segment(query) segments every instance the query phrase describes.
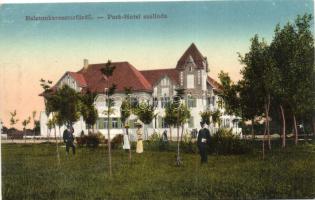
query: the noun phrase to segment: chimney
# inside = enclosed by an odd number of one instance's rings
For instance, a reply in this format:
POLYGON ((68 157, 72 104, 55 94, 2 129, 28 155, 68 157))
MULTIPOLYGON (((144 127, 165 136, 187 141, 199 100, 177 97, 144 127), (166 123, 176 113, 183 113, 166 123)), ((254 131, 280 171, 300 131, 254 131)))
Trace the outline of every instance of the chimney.
POLYGON ((83 62, 83 67, 85 71, 87 69, 89 64, 88 59, 84 59, 83 62))

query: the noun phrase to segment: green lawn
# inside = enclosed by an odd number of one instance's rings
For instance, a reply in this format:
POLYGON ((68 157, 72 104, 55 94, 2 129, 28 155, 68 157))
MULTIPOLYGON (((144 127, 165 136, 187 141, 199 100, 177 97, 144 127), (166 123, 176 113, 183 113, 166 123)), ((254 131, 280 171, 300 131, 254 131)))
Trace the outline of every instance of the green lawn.
POLYGON ((315 144, 306 144, 296 147, 292 146, 284 150, 278 149, 268 153, 265 161, 261 161, 261 154, 256 150, 252 153, 246 155, 222 156, 210 155, 208 164, 203 166, 199 165, 199 154, 183 154, 184 165, 180 167, 175 167, 175 152, 168 152, 146 151, 143 155, 138 155, 133 152, 133 163, 128 163, 128 153, 121 150, 113 150, 113 178, 108 178, 108 160, 106 148, 102 147, 97 149, 77 148, 77 156, 66 159, 65 148, 61 148, 61 165, 58 169, 55 144, 37 144, 33 145, 21 144, 2 144, 2 198, 15 200, 22 199, 105 199, 240 199, 285 198, 315 198, 315 144))

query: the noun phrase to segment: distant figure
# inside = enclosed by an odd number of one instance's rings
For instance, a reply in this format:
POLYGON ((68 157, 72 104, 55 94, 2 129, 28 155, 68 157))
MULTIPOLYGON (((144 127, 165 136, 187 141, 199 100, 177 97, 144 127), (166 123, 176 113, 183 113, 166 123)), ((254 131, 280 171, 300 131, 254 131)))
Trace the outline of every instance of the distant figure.
POLYGON ((164 142, 168 142, 167 133, 167 132, 166 128, 163 132, 162 137, 162 141, 164 142))
POLYGON ((126 132, 124 132, 123 141, 123 149, 126 150, 130 150, 129 134, 128 131, 129 127, 128 123, 126 126, 125 124, 126 132))
POLYGON ((197 140, 197 144, 198 146, 201 159, 201 164, 206 163, 207 163, 207 150, 209 145, 210 139, 210 133, 208 129, 206 127, 205 129, 205 124, 204 122, 200 122, 201 128, 199 131, 198 137, 197 140))
POLYGON ((143 138, 142 138, 143 136, 141 128, 142 128, 142 123, 138 120, 135 124, 137 128, 136 135, 137 133, 137 145, 136 152, 139 153, 143 153, 143 138))
POLYGON ((68 125, 66 130, 64 130, 63 135, 63 139, 66 145, 66 152, 67 156, 69 153, 69 149, 71 146, 72 150, 74 156, 75 154, 75 150, 74 139, 74 135, 73 137, 74 130, 72 126, 68 125))

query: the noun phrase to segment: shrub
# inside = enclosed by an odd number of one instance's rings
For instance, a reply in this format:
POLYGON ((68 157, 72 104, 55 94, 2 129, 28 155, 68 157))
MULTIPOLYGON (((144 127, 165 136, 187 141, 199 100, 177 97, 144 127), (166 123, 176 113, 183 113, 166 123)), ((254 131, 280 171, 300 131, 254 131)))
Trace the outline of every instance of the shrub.
POLYGON ((233 135, 232 131, 227 129, 219 129, 212 137, 211 135, 210 144, 210 151, 211 153, 224 154, 243 154, 249 152, 250 149, 244 140, 241 140, 237 135, 233 135))
POLYGON ((101 139, 101 135, 99 134, 90 134, 86 136, 86 146, 89 147, 95 148, 99 146, 101 139))
POLYGON ((111 146, 113 149, 117 149, 118 147, 122 146, 123 140, 123 135, 121 134, 119 134, 115 136, 111 141, 111 146))
POLYGON ((76 137, 76 141, 77 145, 81 147, 87 144, 86 143, 87 138, 86 137, 88 136, 82 135, 80 137, 76 137))

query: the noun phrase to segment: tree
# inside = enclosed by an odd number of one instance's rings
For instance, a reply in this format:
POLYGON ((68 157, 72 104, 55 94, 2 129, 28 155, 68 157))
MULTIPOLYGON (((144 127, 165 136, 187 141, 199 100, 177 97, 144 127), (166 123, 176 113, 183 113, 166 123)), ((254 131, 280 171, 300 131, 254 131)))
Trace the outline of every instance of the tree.
POLYGON ((185 90, 181 88, 177 88, 179 89, 176 89, 176 94, 173 100, 174 108, 174 110, 173 111, 175 116, 177 116, 175 123, 175 125, 177 128, 177 150, 176 165, 179 166, 181 165, 182 161, 180 155, 180 142, 181 142, 180 138, 182 138, 184 128, 184 124, 188 122, 186 121, 191 117, 190 112, 190 111, 185 103, 182 101, 184 97, 185 91, 185 90), (182 130, 181 137, 179 137, 179 129, 181 126, 182 130))
POLYGON ((33 134, 34 132, 33 141, 34 142, 35 142, 36 128, 35 130, 36 124, 35 125, 36 119, 35 120, 36 115, 36 113, 35 109, 32 113, 33 127, 33 134))
POLYGON ((94 105, 94 100, 96 96, 96 94, 89 91, 86 93, 81 95, 81 103, 82 101, 81 109, 81 113, 85 122, 86 122, 87 128, 89 133, 90 131, 90 129, 93 128, 93 133, 94 131, 94 126, 98 118, 98 114, 97 110, 94 105))
POLYGON ((116 87, 115 83, 114 85, 113 83, 111 87, 110 84, 110 78, 113 74, 114 71, 116 67, 113 65, 112 64, 110 60, 108 60, 108 61, 102 69, 101 67, 101 71, 102 73, 105 77, 107 84, 107 120, 108 124, 107 128, 108 132, 108 146, 109 170, 109 174, 111 177, 112 173, 112 163, 111 154, 110 129, 109 123, 110 121, 110 112, 111 108, 114 104, 114 102, 112 98, 109 98, 114 94, 116 87))
POLYGON ((142 102, 135 108, 135 114, 139 119, 140 120, 144 123, 144 133, 146 140, 148 137, 148 133, 147 126, 151 123, 155 116, 154 111, 154 106, 149 104, 150 103, 142 102))
MULTIPOLYGON (((125 92, 126 96, 124 100, 122 102, 120 109, 121 120, 125 129, 126 133, 128 136, 128 138, 129 142, 130 142, 128 130, 129 130, 129 126, 127 122, 128 120, 128 119, 132 113, 131 105, 130 101, 130 97, 131 89, 129 88, 125 88, 125 92)), ((130 145, 129 154, 129 159, 131 162, 131 147, 130 145)))
MULTIPOLYGON (((15 109, 13 112, 10 112, 10 124, 12 129, 14 129, 15 124, 17 124, 19 120, 17 117, 16 119, 17 113, 15 109)), ((13 138, 14 138, 12 135, 12 140, 13 142, 13 138)))
POLYGON ((205 110, 207 111, 201 112, 200 111, 200 115, 201 117, 203 122, 207 124, 209 127, 210 123, 211 115, 211 111, 205 110))
POLYGON ((17 113, 15 109, 13 112, 10 112, 10 124, 13 129, 14 127, 14 125, 18 123, 17 122, 20 120, 17 118, 16 119, 17 113))
POLYGON ((169 126, 170 132, 170 139, 172 142, 172 127, 175 126, 177 118, 177 116, 175 112, 174 113, 175 107, 176 105, 173 103, 170 102, 165 105, 165 115, 164 119, 165 123, 169 126))
POLYGON ((220 126, 220 122, 221 112, 218 110, 217 110, 210 112, 211 117, 212 121, 212 122, 215 128, 215 126, 218 122, 219 124, 219 128, 220 126))
POLYGON ((311 25, 312 16, 306 14, 303 16, 298 15, 294 23, 288 23, 281 28, 279 24, 276 26, 274 38, 270 46, 271 52, 271 56, 276 67, 279 72, 279 81, 277 95, 282 118, 282 147, 285 147, 286 143, 285 139, 286 123, 286 116, 291 113, 295 135, 295 142, 297 145, 298 133, 296 123, 296 116, 300 117, 307 112, 312 112, 314 109, 314 40, 310 29, 311 25))
POLYGON ((29 116, 28 118, 22 121, 24 136, 25 142, 26 144, 26 128, 27 126, 30 122, 31 118, 29 116))
MULTIPOLYGON (((52 85, 52 81, 43 79, 42 77, 40 80, 40 86, 42 87, 43 91, 42 96, 43 94, 45 107, 45 112, 48 119, 52 109, 51 104, 48 103, 48 99, 51 95, 51 94, 53 91, 51 85, 52 85)), ((47 133, 48 131, 48 126, 47 128, 47 133)), ((49 142, 49 138, 48 136, 48 140, 49 142)))

